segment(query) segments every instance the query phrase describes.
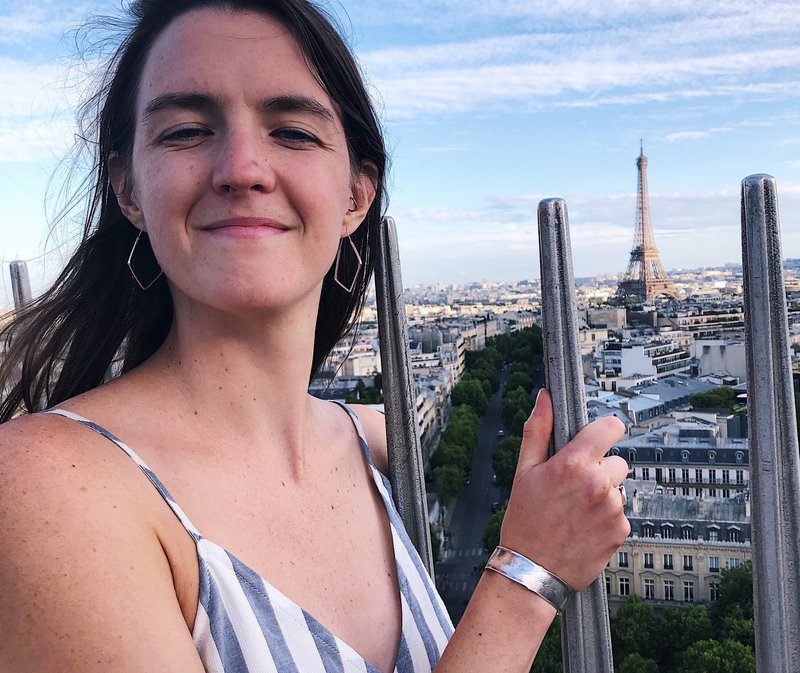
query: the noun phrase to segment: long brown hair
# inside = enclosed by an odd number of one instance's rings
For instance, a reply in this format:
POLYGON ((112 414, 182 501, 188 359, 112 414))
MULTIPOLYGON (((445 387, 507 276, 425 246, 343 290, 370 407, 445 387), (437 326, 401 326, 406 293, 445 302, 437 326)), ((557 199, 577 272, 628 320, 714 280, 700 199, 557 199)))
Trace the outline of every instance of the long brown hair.
MULTIPOLYGON (((125 167, 130 168, 135 124, 135 100, 144 64, 153 42, 175 18, 199 8, 224 8, 233 12, 252 11, 267 14, 284 24, 292 33, 321 84, 341 113, 353 172, 368 169, 377 193, 364 221, 351 237, 364 262, 360 272, 345 263, 339 274, 349 280, 357 273, 355 286, 350 294, 333 281, 333 267, 324 278, 316 326, 311 379, 321 366, 330 350, 357 320, 373 271, 377 234, 385 202, 385 177, 388 160, 380 125, 353 56, 328 15, 306 0, 136 0, 128 7, 132 27, 111 58, 100 89, 78 112, 84 137, 95 139, 93 189, 80 243, 53 286, 31 304, 18 311, 10 324, 0 330, 0 343, 6 346, 6 356, 0 364, 0 390, 10 390, 0 403, 0 423, 20 412, 41 410, 100 385, 116 369, 123 372, 137 366, 153 354, 165 340, 173 321, 173 304, 164 276, 143 292, 128 272, 127 259, 138 232, 121 213, 109 181, 108 158, 115 152, 125 167)), ((153 256, 146 235, 140 241, 136 253, 153 256)))

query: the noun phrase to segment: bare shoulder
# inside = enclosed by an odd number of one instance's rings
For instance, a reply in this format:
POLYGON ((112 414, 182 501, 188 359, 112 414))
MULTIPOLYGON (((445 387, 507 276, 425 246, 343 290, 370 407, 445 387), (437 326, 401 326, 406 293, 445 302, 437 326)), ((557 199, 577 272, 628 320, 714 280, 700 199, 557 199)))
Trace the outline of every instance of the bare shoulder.
POLYGON ((169 566, 135 470, 129 470, 120 451, 102 445, 107 440, 72 421, 52 415, 35 414, 0 425, 0 527, 4 537, 0 550, 0 582, 5 596, 0 605, 0 629, 4 635, 4 646, 0 650, 0 671, 24 670, 34 672, 63 670, 132 672, 149 670, 202 671, 176 599, 169 566), (164 655, 158 654, 157 641, 168 644, 176 649, 164 655), (159 663, 153 668, 153 655, 159 663))
POLYGON ((356 413, 360 420, 364 431, 373 461, 378 469, 384 474, 388 474, 388 460, 386 436, 385 417, 382 412, 374 408, 364 405, 351 405, 350 408, 356 413))

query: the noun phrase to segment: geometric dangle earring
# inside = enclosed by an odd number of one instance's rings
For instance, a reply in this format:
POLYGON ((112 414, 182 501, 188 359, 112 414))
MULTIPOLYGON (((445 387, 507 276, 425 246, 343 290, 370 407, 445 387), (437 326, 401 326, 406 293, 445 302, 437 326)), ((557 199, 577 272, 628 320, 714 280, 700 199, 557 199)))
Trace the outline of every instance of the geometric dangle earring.
POLYGON ((359 275, 363 262, 358 250, 348 234, 346 238, 350 248, 355 256, 356 266, 352 279, 349 285, 345 285, 339 277, 341 263, 343 255, 342 251, 343 247, 344 239, 340 239, 340 244, 337 252, 333 280, 348 293, 352 293, 359 275))
POLYGON ((127 265, 133 278, 139 287, 144 291, 148 290, 163 274, 163 270, 156 262, 156 266, 158 266, 158 272, 152 280, 146 284, 142 282, 133 267, 133 258, 143 230, 139 229, 137 236, 132 247, 127 261, 127 265))

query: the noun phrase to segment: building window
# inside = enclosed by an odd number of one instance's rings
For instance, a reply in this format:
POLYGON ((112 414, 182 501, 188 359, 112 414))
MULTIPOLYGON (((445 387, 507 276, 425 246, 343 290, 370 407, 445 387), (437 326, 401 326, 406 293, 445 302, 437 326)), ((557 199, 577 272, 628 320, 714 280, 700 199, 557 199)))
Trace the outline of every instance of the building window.
POLYGON ((681 472, 681 478, 682 482, 687 483, 689 482, 689 470, 687 469, 682 469, 681 472))
POLYGON ((709 572, 716 573, 720 573, 720 558, 716 556, 709 556, 709 572))
POLYGON ((740 540, 740 535, 738 530, 734 529, 729 529, 728 532, 728 540, 731 542, 739 542, 740 540))
POLYGON ((701 483, 703 482, 702 471, 701 469, 696 469, 695 472, 695 482, 697 483, 701 483))
POLYGON ((622 596, 626 596, 626 597, 630 595, 630 578, 619 578, 619 595, 622 596))
POLYGON ((663 584, 664 594, 664 601, 674 601, 674 580, 664 580, 663 584))
POLYGON ((659 463, 662 462, 662 456, 663 452, 660 448, 655 451, 655 462, 659 463))
POLYGON ((663 568, 666 570, 673 570, 673 554, 663 554, 663 568))
POLYGON ((653 553, 645 552, 644 555, 644 568, 648 569, 652 569, 654 566, 653 557, 653 553))
POLYGON ((684 593, 684 602, 694 602, 694 581, 687 581, 683 583, 684 593))
POLYGON ((689 451, 682 451, 681 458, 683 463, 688 463, 689 459, 689 451))
POLYGON ((644 579, 643 583, 644 587, 645 599, 655 600, 655 579, 644 579))
POLYGON ((714 542, 719 541, 719 532, 718 530, 714 528, 710 528, 707 532, 708 536, 708 540, 714 542))
POLYGON ((628 462, 630 463, 635 462, 636 456, 636 450, 634 449, 629 449, 628 454, 628 462))
POLYGON ((719 595, 719 583, 715 582, 712 582, 709 587, 709 595, 710 601, 714 601, 718 599, 719 595))
POLYGON ((628 567, 628 551, 618 551, 618 561, 619 567, 628 567))
POLYGON ((673 483, 676 482, 676 470, 673 468, 669 468, 668 471, 668 481, 673 483))
POLYGON ((606 575, 605 578, 605 583, 606 591, 607 595, 610 595, 611 591, 611 579, 610 577, 606 575))
POLYGON ((709 451, 708 453, 708 457, 709 463, 714 463, 715 461, 716 456, 716 452, 714 451, 709 451))
POLYGON ((736 463, 739 464, 743 463, 743 452, 736 452, 735 456, 736 460, 736 463))
POLYGON ((709 489, 709 497, 716 498, 717 496, 717 489, 713 487, 709 489))
POLYGON ((693 555, 683 555, 683 571, 689 571, 693 570, 693 555))
POLYGON ((717 483, 716 470, 717 469, 710 469, 709 472, 709 482, 713 484, 717 483))
POLYGON ((723 469, 722 472, 722 483, 725 484, 730 484, 730 470, 728 469, 723 469))
POLYGON ((690 489, 687 487, 682 487, 681 491, 683 496, 689 496, 690 494, 690 489))
POLYGON ((703 492, 701 488, 696 488, 695 491, 695 496, 699 498, 702 497, 703 493, 703 492))
POLYGON ((727 489, 722 489, 722 497, 725 498, 729 498, 731 494, 731 493, 730 489, 725 488, 727 489))
POLYGON ((736 471, 736 484, 739 485, 743 485, 744 483, 744 470, 738 469, 736 471))
POLYGON ((649 524, 644 524, 641 529, 641 533, 642 537, 647 538, 654 538, 654 531, 653 526, 649 524))
POLYGON ((642 479, 645 480, 649 480, 649 476, 650 472, 649 468, 645 467, 646 468, 642 468, 642 479))
POLYGON ((730 558, 729 560, 729 564, 728 565, 730 569, 735 568, 739 566, 741 562, 739 558, 730 558))
POLYGON ((682 526, 681 534, 681 538, 685 540, 694 540, 694 529, 690 526, 682 526))
POLYGON ((662 527, 662 537, 666 539, 670 539, 673 538, 673 534, 672 527, 666 525, 662 527))

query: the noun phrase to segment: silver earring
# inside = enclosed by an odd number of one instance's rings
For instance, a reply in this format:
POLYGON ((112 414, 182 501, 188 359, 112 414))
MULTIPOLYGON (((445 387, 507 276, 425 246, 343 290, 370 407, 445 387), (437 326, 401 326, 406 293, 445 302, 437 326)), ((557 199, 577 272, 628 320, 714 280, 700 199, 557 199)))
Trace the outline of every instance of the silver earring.
POLYGON ((352 195, 350 196, 350 200, 352 203, 352 207, 348 208, 348 212, 354 212, 358 209, 358 205, 356 201, 352 195))
POLYGON ((347 292, 352 293, 363 264, 362 259, 355 245, 352 241, 350 236, 348 234, 347 240, 355 256, 357 264, 352 280, 349 286, 345 285, 339 278, 339 271, 344 239, 340 240, 340 245, 337 252, 333 278, 335 282, 347 292))
POLYGON ((133 278, 142 291, 147 291, 163 274, 163 270, 159 265, 159 272, 149 283, 143 284, 133 268, 133 257, 143 231, 140 229, 132 247, 127 261, 127 265, 133 278))

